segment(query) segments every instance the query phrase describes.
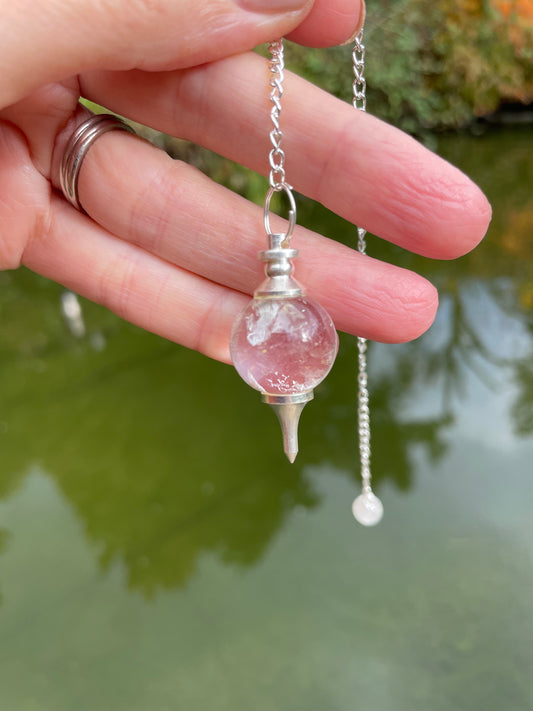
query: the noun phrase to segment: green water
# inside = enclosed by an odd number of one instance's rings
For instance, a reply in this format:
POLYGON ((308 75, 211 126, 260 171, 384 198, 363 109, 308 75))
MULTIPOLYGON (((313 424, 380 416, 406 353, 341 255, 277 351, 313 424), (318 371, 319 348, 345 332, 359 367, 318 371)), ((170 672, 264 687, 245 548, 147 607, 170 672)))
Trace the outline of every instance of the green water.
MULTIPOLYGON (((230 369, 128 325, 99 307, 83 301, 87 337, 78 340, 69 333, 58 309, 62 288, 24 271, 0 274, 0 711, 530 711, 533 707, 533 284, 533 159, 530 129, 439 139, 439 150, 470 173, 484 188, 496 209, 492 229, 482 248, 457 262, 438 264, 371 239, 372 254, 421 271, 439 286, 442 302, 434 328, 416 343, 400 346, 373 345, 370 355, 375 483, 387 511, 380 527, 367 530, 354 523, 349 507, 358 490, 354 428, 355 358, 353 338, 343 338, 336 367, 301 418, 301 453, 293 467, 283 460, 275 417, 230 369)), ((319 208, 305 204, 300 211, 306 222, 348 242, 354 231, 319 208)))

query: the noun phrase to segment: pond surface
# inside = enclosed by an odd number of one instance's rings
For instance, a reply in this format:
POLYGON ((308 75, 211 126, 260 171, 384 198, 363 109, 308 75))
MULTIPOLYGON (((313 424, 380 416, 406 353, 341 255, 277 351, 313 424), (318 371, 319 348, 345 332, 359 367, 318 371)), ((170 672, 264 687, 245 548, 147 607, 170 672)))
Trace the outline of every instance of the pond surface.
MULTIPOLYGON (((399 346, 373 344, 370 351, 375 486, 386 507, 382 524, 366 530, 353 521, 349 507, 359 488, 355 434, 355 342, 344 336, 335 368, 301 418, 301 453, 292 467, 282 455, 276 418, 231 369, 128 325, 98 306, 82 301, 87 335, 78 339, 69 332, 59 310, 62 288, 24 271, 0 274, 0 710, 7 711, 527 711, 533 708, 533 168, 530 128, 439 139, 439 151, 468 172, 485 189, 496 210, 489 238, 473 254, 452 263, 432 263, 370 238, 369 253, 423 272, 440 288, 441 306, 433 329, 416 343, 399 346)), ((317 206, 302 205, 303 220, 344 241, 353 240, 353 229, 317 206)))

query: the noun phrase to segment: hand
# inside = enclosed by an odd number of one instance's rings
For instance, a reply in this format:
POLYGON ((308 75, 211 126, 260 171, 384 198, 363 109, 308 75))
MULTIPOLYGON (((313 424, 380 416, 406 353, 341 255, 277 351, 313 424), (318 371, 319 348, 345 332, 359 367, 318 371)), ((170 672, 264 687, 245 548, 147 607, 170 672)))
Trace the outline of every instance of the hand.
MULTIPOLYGON (((72 1, 18 0, 3 10, 0 87, 0 268, 15 268, 22 264, 104 305, 134 323, 220 360, 229 361, 229 336, 233 320, 263 276, 257 253, 265 245, 262 210, 142 140, 118 130, 100 137, 89 151, 80 175, 79 192, 87 216, 75 210, 58 192, 59 165, 66 142, 86 111, 77 104, 80 94, 122 115, 173 135, 190 139, 263 173, 268 168, 268 109, 266 61, 248 50, 283 35, 310 46, 338 44, 358 30, 364 8, 355 0, 157 0, 72 1)), ((484 235, 491 211, 482 193, 467 177, 404 134, 334 98, 296 76, 286 75, 282 114, 287 175, 295 189, 319 201, 342 216, 403 247, 436 258, 454 258, 470 250, 484 235)), ((296 276, 330 312, 338 328, 376 340, 403 341, 416 337, 431 325, 438 301, 434 287, 418 275, 372 259, 300 227, 291 244, 301 250, 296 276)))

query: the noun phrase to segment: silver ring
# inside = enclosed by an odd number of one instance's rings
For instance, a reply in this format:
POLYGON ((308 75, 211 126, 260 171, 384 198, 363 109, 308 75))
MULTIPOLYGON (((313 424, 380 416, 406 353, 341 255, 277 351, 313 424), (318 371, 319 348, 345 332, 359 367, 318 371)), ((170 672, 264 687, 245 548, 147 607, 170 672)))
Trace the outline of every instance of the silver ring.
POLYGON ((85 212, 79 201, 78 186, 78 179, 82 164, 91 146, 98 137, 111 130, 122 130, 135 133, 132 128, 117 116, 109 114, 100 114, 92 116, 77 127, 69 139, 62 157, 60 168, 60 184, 63 195, 70 203, 80 211, 85 212))
POLYGON ((289 202, 289 224, 286 232, 281 236, 283 237, 282 244, 284 247, 288 246, 289 241, 293 233, 296 223, 296 204, 292 190, 292 186, 285 182, 273 187, 270 187, 266 195, 264 205, 264 222, 265 230, 268 236, 272 235, 270 224, 270 207, 272 198, 276 192, 285 192, 289 202))

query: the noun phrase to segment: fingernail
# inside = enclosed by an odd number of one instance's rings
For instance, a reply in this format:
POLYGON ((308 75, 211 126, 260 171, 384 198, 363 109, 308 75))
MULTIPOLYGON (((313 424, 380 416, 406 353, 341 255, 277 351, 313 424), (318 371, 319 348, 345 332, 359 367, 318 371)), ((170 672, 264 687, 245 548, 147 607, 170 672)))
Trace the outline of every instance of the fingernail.
POLYGON ((254 12, 271 12, 273 13, 298 10, 303 8, 309 4, 309 0, 236 0, 237 4, 242 8, 254 12))
POLYGON ((362 27, 363 28, 366 16, 366 7, 365 0, 360 0, 361 5, 361 9, 358 21, 356 28, 347 40, 340 46, 344 46, 353 42, 357 36, 361 31, 362 27))

